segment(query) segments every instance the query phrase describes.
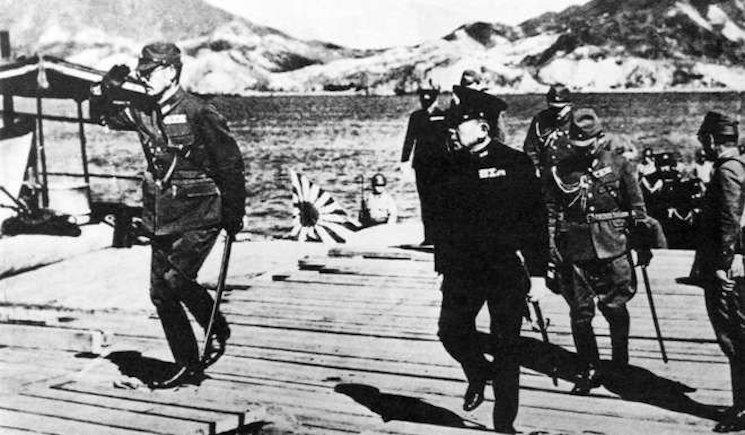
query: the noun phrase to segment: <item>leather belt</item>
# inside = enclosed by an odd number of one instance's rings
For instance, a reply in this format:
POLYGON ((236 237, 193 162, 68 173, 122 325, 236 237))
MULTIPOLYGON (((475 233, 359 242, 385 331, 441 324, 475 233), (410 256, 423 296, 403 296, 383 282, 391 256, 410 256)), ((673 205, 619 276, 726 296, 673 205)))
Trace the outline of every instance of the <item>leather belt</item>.
POLYGON ((619 219, 634 218, 642 218, 641 213, 634 211, 618 211, 616 212, 594 213, 590 213, 586 215, 586 219, 587 223, 590 223, 604 221, 619 219))

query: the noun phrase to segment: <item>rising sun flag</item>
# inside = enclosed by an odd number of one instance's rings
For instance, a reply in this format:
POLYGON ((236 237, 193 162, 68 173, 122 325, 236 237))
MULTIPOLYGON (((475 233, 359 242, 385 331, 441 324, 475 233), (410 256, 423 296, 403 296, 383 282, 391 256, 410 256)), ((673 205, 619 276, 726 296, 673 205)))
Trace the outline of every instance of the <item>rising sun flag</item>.
POLYGON ((305 176, 290 169, 290 176, 292 184, 293 216, 293 227, 289 234, 290 238, 300 241, 308 241, 328 243, 344 243, 351 237, 353 233, 362 227, 360 223, 349 215, 329 194, 312 182, 305 176))

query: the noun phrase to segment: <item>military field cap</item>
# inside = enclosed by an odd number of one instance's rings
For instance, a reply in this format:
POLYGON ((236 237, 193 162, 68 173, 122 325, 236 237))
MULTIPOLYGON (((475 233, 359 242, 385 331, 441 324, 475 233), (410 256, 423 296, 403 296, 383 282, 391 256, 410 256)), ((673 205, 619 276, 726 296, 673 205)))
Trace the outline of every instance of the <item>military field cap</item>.
POLYGON ((480 85, 482 81, 481 75, 476 72, 476 70, 468 69, 463 71, 460 82, 460 86, 480 85))
POLYGON ((175 44, 168 42, 157 42, 143 46, 137 67, 137 72, 147 72, 159 66, 181 66, 181 51, 175 44))
POLYGON ((571 94, 568 88, 564 84, 558 83, 551 86, 546 96, 548 105, 555 107, 562 107, 567 105, 571 103, 571 94))
POLYGON ((380 173, 376 173, 371 179, 373 187, 374 186, 384 186, 388 183, 384 175, 380 173))
POLYGON ((589 145, 590 140, 599 136, 602 132, 602 125, 595 111, 590 108, 581 108, 574 111, 572 126, 570 126, 570 137, 572 140, 572 144, 576 146, 584 146, 589 145), (589 143, 584 143, 585 140, 589 143))
POLYGON ((457 114, 457 123, 459 124, 466 121, 476 119, 482 119, 487 121, 492 129, 497 127, 495 124, 501 112, 507 109, 508 105, 504 100, 494 95, 485 92, 462 86, 453 86, 453 91, 460 101, 457 114))
POLYGON ((738 135, 738 121, 728 115, 713 111, 709 111, 706 115, 699 130, 699 135, 710 135, 724 137, 731 137, 736 138, 738 135))

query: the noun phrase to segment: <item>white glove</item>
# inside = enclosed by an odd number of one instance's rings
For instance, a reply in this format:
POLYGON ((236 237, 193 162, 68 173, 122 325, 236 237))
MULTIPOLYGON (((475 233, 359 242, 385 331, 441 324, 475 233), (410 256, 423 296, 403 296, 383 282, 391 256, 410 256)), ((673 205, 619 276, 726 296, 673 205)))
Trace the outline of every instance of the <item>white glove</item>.
POLYGON ((745 267, 743 263, 743 254, 735 254, 729 272, 729 278, 741 278, 745 277, 745 267))
POLYGON ((530 289, 528 294, 528 298, 530 302, 540 302, 550 291, 546 283, 546 279, 543 277, 530 277, 530 289))

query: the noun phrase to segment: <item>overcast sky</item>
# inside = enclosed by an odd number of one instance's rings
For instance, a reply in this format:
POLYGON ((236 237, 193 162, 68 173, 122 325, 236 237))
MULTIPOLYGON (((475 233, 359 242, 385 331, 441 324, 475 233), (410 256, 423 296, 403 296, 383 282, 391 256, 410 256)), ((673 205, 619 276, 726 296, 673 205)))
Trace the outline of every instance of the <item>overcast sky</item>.
POLYGON ((427 39, 440 38, 462 24, 475 21, 499 22, 507 24, 516 24, 545 12, 562 10, 568 6, 588 2, 586 0, 342 0, 206 0, 212 4, 244 17, 255 23, 273 27, 303 39, 317 39, 357 48, 377 48, 413 44, 427 39))

